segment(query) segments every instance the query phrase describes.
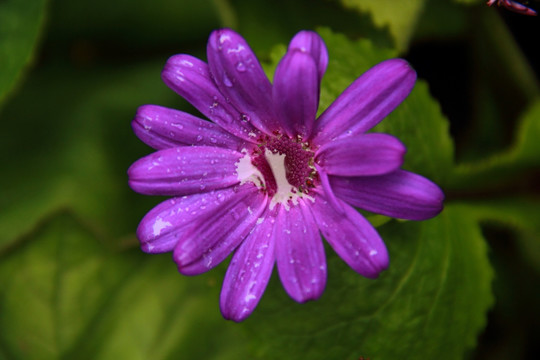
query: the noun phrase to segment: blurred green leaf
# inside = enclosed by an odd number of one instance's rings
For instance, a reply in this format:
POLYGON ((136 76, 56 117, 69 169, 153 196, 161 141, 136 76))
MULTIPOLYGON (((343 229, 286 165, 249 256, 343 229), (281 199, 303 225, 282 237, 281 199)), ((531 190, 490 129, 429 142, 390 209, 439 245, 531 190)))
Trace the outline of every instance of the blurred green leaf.
POLYGON ((472 87, 468 90, 471 98, 472 112, 472 120, 467 133, 469 138, 464 153, 459 157, 468 161, 481 159, 494 153, 510 143, 515 130, 516 120, 540 97, 540 87, 536 74, 529 61, 522 51, 510 29, 498 12, 486 7, 486 11, 481 11, 472 25, 472 66, 471 73, 472 87))
POLYGON ((540 234, 540 222, 537 220, 540 219, 540 199, 517 197, 503 197, 501 198, 495 198, 480 200, 469 200, 466 204, 470 210, 472 215, 479 221, 486 221, 499 223, 520 231, 526 231, 536 235, 540 234))
POLYGON ((441 41, 443 46, 449 41, 456 41, 456 39, 466 37, 470 29, 470 9, 466 7, 447 0, 430 0, 426 2, 424 10, 421 16, 419 16, 413 39, 414 45, 418 45, 422 46, 423 43, 433 44, 436 40, 441 41))
POLYGON ((481 222, 486 224, 498 226, 503 226, 512 230, 516 235, 516 242, 521 252, 521 257, 531 265, 531 267, 540 272, 540 238, 540 204, 540 198, 517 196, 512 197, 502 194, 502 198, 491 198, 480 200, 469 200, 466 205, 470 211, 471 215, 481 222))
POLYGON ((286 44, 299 30, 313 30, 318 27, 327 26, 336 31, 358 37, 367 37, 382 45, 391 46, 393 42, 386 29, 380 29, 375 26, 368 15, 345 10, 337 1, 319 0, 264 0, 256 1, 234 0, 216 0, 220 3, 230 5, 223 18, 224 25, 238 30, 247 40, 254 51, 265 58, 271 48, 279 43, 286 44))
POLYGON ((63 211, 48 218, 39 229, 0 255, 0 355, 10 359, 55 359, 66 358, 89 359, 175 359, 188 357, 196 359, 242 359, 239 344, 244 340, 232 323, 223 321, 217 308, 219 281, 214 275, 203 276, 192 280, 178 275, 171 260, 166 261, 167 256, 146 256, 137 250, 123 253, 114 253, 106 249, 102 241, 97 240, 95 234, 70 214, 63 211))
POLYGON ((471 5, 480 4, 484 3, 484 4, 488 1, 482 0, 453 0, 454 2, 464 4, 471 5))
POLYGON ((361 356, 383 360, 410 358, 421 359, 458 359, 476 343, 476 337, 486 323, 486 311, 493 301, 490 286, 493 275, 487 256, 487 249, 478 225, 465 206, 449 206, 437 218, 423 222, 391 222, 378 229, 389 248, 391 261, 390 268, 375 281, 363 278, 348 268, 331 250, 327 250, 329 275, 327 289, 319 301, 302 304, 292 302, 274 280, 255 313, 242 326, 257 339, 250 347, 258 358, 270 359, 289 358, 324 359, 357 359, 361 356))
MULTIPOLYGON (((510 179, 519 179, 523 180, 524 173, 540 166, 540 146, 538 139, 540 136, 540 100, 536 100, 524 113, 517 131, 517 135, 514 144, 507 150, 477 162, 459 164, 456 168, 454 177, 449 185, 454 189, 465 189, 470 190, 481 187, 485 189, 494 186, 500 185, 501 183, 510 179)), ((515 191, 520 189, 512 189, 515 191)))
POLYGON ((0 106, 4 101, 20 79, 26 67, 27 68, 33 59, 35 49, 39 39, 41 30, 44 23, 47 0, 4 0, 0 2, 0 106))
POLYGON ((3 210, 0 214, 0 248, 31 230, 36 223, 49 212, 62 208, 74 209, 97 229, 112 236, 120 236, 133 231, 136 223, 126 210, 138 212, 137 217, 142 217, 145 208, 156 201, 136 196, 127 186, 127 168, 137 157, 149 152, 149 148, 139 142, 130 130, 130 123, 138 106, 147 103, 170 103, 179 98, 162 83, 159 75, 165 59, 158 62, 125 69, 113 68, 94 69, 90 73, 85 69, 53 68, 34 74, 20 94, 6 106, 0 116, 4 123, 3 132, 5 139, 0 145, 0 160, 10 176, 0 177, 0 183, 3 193, 0 199, 0 206, 3 210), (54 91, 44 91, 50 84, 54 84, 54 91))
POLYGON ((103 0, 95 0, 91 2, 86 2, 66 0, 57 0, 52 3, 50 35, 56 41, 50 46, 58 46, 66 41, 73 42, 75 52, 79 51, 82 46, 101 46, 108 56, 115 55, 111 48, 132 52, 136 49, 148 53, 153 49, 161 50, 164 46, 176 48, 182 43, 186 44, 192 42, 205 41, 212 30, 220 26, 219 21, 219 14, 213 0, 186 1, 182 0, 117 0, 113 1, 103 0))
POLYGON ((375 24, 380 28, 388 27, 391 34, 394 39, 395 43, 397 49, 402 52, 407 49, 410 40, 414 32, 418 20, 422 13, 426 0, 413 0, 405 1, 383 0, 339 0, 347 8, 353 9, 361 13, 370 13, 375 24))

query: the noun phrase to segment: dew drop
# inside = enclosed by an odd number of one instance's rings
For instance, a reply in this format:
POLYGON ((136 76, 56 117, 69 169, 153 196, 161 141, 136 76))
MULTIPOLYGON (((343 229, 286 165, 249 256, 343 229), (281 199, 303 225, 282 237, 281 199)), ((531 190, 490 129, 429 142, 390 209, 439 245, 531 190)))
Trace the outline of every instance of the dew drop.
POLYGON ((246 67, 244 63, 242 62, 238 62, 236 65, 236 69, 240 72, 242 72, 246 71, 246 67))
POLYGON ((203 136, 202 135, 198 135, 196 139, 196 140, 200 142, 201 141, 203 140, 203 136))
POLYGON ((223 84, 228 87, 232 87, 233 85, 233 84, 229 78, 228 79, 227 75, 224 75, 223 78, 223 84))
POLYGON ((218 142, 217 141, 214 137, 211 137, 210 140, 210 142, 214 144, 218 142))
POLYGON ((199 186, 200 190, 203 190, 207 187, 203 184, 202 184, 199 186))

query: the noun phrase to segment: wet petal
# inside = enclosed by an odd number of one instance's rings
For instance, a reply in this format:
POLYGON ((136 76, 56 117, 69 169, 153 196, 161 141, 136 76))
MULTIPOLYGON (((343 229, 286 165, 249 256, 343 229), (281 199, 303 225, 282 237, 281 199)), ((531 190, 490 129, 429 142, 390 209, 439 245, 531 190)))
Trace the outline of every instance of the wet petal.
POLYGON ((314 60, 310 54, 297 50, 291 50, 285 55, 278 65, 275 72, 273 91, 272 95, 275 108, 282 127, 289 136, 293 137, 297 135, 302 135, 305 139, 310 136, 315 119, 318 106, 319 96, 319 78, 316 65, 314 60))
POLYGON ((398 139, 390 135, 375 133, 361 134, 353 138, 349 137, 324 144, 317 153, 316 158, 320 165, 328 174, 344 176, 364 176, 385 174, 393 171, 399 168, 402 164, 406 148, 398 139))
POLYGON ((223 206, 223 203, 228 202, 236 193, 231 188, 221 190, 168 199, 159 204, 144 216, 137 229, 137 236, 141 244, 142 250, 149 253, 160 253, 172 251, 176 245, 179 239, 184 238, 188 234, 197 229, 197 221, 207 213, 216 211, 216 208, 223 206))
POLYGON ((326 70, 328 63, 328 53, 323 40, 317 33, 303 30, 296 34, 289 44, 288 51, 291 51, 295 49, 305 52, 311 55, 315 62, 318 70, 319 84, 326 70))
POLYGON ((163 149, 181 146, 189 146, 193 145, 204 146, 215 146, 236 149, 240 147, 241 140, 227 132, 217 125, 184 112, 155 105, 142 105, 137 111, 135 118, 132 123, 133 130, 138 137, 148 145, 156 149, 163 149))
POLYGON ((180 273, 187 275, 196 275, 208 271, 223 261, 255 227, 258 220, 266 206, 266 198, 253 184, 246 184, 239 187, 234 195, 213 211, 203 213, 197 220, 197 227, 191 232, 178 241, 173 253, 173 258, 177 265, 180 273))
POLYGON ((240 322, 249 316, 257 305, 265 290, 271 275, 275 260, 275 218, 267 214, 263 214, 257 221, 253 230, 237 249, 229 265, 223 284, 220 297, 220 306, 222 314, 225 318, 240 322))
POLYGON ((444 194, 438 186, 429 180, 419 175, 403 170, 398 170, 389 174, 370 177, 344 177, 330 176, 330 182, 336 196, 359 208, 392 217, 411 220, 424 220, 436 216, 443 209, 444 194))
POLYGON ((288 211, 281 205, 276 223, 276 256, 278 272, 282 283, 289 296, 299 302, 318 299, 324 290, 326 283, 326 262, 324 248, 312 214, 304 200, 300 200, 296 206, 291 206, 288 211))
POLYGON ((129 184, 132 189, 142 194, 155 195, 184 195, 224 188, 239 183, 235 164, 242 157, 241 153, 228 149, 205 146, 198 147, 181 147, 161 150, 140 159, 133 164, 128 170, 129 184))
POLYGON ((163 81, 172 89, 189 102, 205 116, 232 134, 242 139, 254 142, 259 133, 242 115, 224 96, 216 86, 212 78, 207 64, 200 60, 188 55, 180 54, 169 58, 162 73, 163 81))
POLYGON ((315 164, 322 188, 331 207, 332 206, 337 213, 344 213, 344 210, 342 206, 342 202, 339 201, 335 195, 331 187, 328 174, 319 166, 315 164))
POLYGON ((311 207, 318 226, 324 237, 338 255, 354 270, 365 277, 372 278, 376 278, 380 272, 387 268, 389 260, 387 251, 384 243, 376 231, 370 223, 354 209, 343 202, 344 214, 340 214, 336 213, 322 194, 316 196, 315 202, 311 207))
POLYGON ((245 40, 237 33, 229 29, 221 29, 213 32, 210 36, 207 47, 207 54, 209 66, 215 83, 221 92, 254 126, 268 133, 276 129, 271 100, 271 91, 272 87, 257 58, 245 40))
POLYGON ((318 119, 314 131, 315 135, 314 142, 318 144, 323 144, 337 138, 361 134, 374 127, 406 98, 412 89, 416 79, 416 74, 406 61, 399 59, 390 59, 375 66, 362 75, 347 88, 318 119))

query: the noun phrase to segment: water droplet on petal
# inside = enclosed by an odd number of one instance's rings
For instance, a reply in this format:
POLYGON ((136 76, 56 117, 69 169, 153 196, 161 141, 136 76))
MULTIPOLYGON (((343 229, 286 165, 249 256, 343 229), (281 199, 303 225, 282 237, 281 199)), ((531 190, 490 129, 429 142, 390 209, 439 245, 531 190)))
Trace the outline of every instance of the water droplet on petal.
POLYGON ((244 63, 242 62, 238 62, 236 65, 236 69, 240 72, 244 72, 246 69, 246 67, 244 63))
POLYGON ((223 84, 228 87, 232 87, 233 85, 233 84, 229 78, 228 79, 227 75, 224 75, 223 78, 223 84))
POLYGON ((199 142, 203 140, 203 136, 201 135, 197 135, 196 141, 197 140, 199 142))

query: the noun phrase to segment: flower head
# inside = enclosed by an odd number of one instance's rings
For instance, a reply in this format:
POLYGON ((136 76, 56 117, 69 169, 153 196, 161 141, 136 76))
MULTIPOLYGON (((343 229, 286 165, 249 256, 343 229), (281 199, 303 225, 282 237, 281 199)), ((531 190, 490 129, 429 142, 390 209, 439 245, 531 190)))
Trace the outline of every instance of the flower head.
POLYGON ((387 134, 366 133, 403 101, 414 86, 416 74, 403 59, 391 59, 378 64, 353 82, 317 120, 320 82, 328 63, 327 49, 321 38, 314 32, 302 31, 293 38, 275 73, 273 84, 267 79, 256 57, 244 39, 232 30, 225 29, 212 32, 207 47, 208 64, 188 55, 175 55, 168 60, 162 74, 165 83, 212 121, 207 121, 186 113, 154 105, 140 106, 133 122, 133 128, 138 137, 158 151, 135 162, 128 171, 130 187, 143 194, 174 196, 155 207, 142 220, 136 232, 144 251, 150 253, 172 252, 180 273, 193 276, 210 270, 235 251, 224 279, 219 306, 225 318, 240 321, 249 316, 260 300, 275 264, 286 292, 296 301, 303 302, 319 298, 325 289, 327 269, 321 233, 336 253, 353 269, 367 278, 376 278, 388 265, 388 252, 378 233, 354 207, 397 218, 419 220, 435 217, 442 209, 443 194, 435 184, 423 177, 400 169, 406 149, 398 139, 387 134))

